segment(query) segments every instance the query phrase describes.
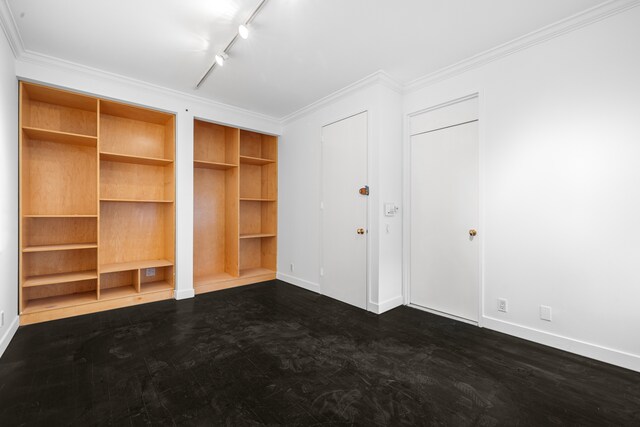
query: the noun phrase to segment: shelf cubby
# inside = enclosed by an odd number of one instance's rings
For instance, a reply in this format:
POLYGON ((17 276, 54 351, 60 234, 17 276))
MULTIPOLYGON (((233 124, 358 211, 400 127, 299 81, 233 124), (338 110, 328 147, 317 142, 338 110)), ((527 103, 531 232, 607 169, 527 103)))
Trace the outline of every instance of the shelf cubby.
POLYGON ((27 84, 21 86, 21 120, 23 128, 28 128, 95 137, 97 136, 97 99, 92 97, 34 84, 27 84))
POLYGON ((101 200, 144 200, 173 202, 174 197, 173 174, 173 165, 163 166, 119 162, 100 160, 100 194, 101 200))
POLYGON ((29 314, 67 308, 72 308, 81 305, 93 303, 97 301, 96 286, 96 280, 90 280, 90 281, 74 283, 74 289, 53 288, 47 289, 38 289, 38 291, 50 291, 48 292, 31 293, 25 300, 25 305, 22 311, 23 314, 29 314))
POLYGON ((63 144, 50 139, 45 139, 46 135, 31 133, 23 129, 21 138, 22 142, 21 157, 22 161, 21 180, 22 210, 24 215, 54 215, 97 214, 97 160, 96 147, 71 144, 63 144))
POLYGON ((58 250, 89 249, 97 247, 97 217, 27 217, 23 219, 22 234, 23 252, 32 252, 58 250))
POLYGON ((140 292, 145 293, 163 291, 173 289, 173 266, 163 266, 161 267, 155 267, 151 270, 147 268, 140 270, 140 292), (150 274, 152 272, 155 274, 150 274))
POLYGON ((175 117, 171 114, 128 105, 117 102, 100 100, 100 151, 115 155, 170 160, 174 160, 175 117))
MULTIPOLYGON (((174 257, 174 208, 172 203, 153 203, 119 202, 117 203, 101 203, 100 234, 101 238, 100 249, 100 257, 101 265, 144 262, 148 260, 167 260, 172 261, 174 257)), ((106 271, 102 267, 101 272, 106 271)))
POLYGON ((275 235, 274 237, 266 237, 258 239, 242 239, 240 242, 240 277, 247 277, 249 274, 254 275, 267 274, 267 272, 275 273, 276 269, 276 254, 277 243, 275 235))
POLYGON ((266 235, 275 236, 277 228, 277 206, 275 202, 247 201, 242 201, 240 205, 240 237, 248 235, 266 235))
POLYGON ((195 287, 217 280, 238 277, 238 227, 239 133, 238 129, 198 120, 194 120, 194 283, 195 287))

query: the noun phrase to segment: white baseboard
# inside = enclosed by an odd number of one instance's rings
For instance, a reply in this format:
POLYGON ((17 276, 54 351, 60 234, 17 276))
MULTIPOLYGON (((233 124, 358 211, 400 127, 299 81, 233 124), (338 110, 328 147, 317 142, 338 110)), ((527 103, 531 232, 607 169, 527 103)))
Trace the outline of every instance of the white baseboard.
POLYGON ((275 277, 278 279, 305 289, 316 293, 320 293, 320 288, 319 284, 315 283, 299 278, 278 272, 275 277))
POLYGON ((174 297, 176 300, 180 300, 184 299, 193 298, 195 297, 195 291, 192 287, 191 289, 187 289, 177 290, 174 291, 174 297))
POLYGON ((16 316, 8 327, 4 334, 0 340, 0 357, 1 357, 18 329, 19 325, 19 316, 16 316))
POLYGON ((464 323, 470 324, 475 326, 479 326, 479 322, 457 316, 443 312, 418 305, 414 304, 408 304, 407 306, 411 308, 417 309, 423 311, 443 317, 458 321, 464 323))
POLYGON ((503 333, 573 353, 639 372, 640 372, 640 356, 612 349, 598 345, 566 337, 524 326, 486 316, 483 316, 482 326, 503 333))
POLYGON ((377 314, 381 314, 392 309, 397 307, 403 305, 403 295, 399 295, 380 303, 375 303, 370 301, 368 305, 370 311, 377 314))

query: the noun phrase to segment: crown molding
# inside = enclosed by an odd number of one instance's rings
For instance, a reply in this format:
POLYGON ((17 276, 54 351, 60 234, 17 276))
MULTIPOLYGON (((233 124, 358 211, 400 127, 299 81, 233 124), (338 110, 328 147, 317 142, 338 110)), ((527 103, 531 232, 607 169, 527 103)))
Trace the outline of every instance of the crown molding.
POLYGON ((280 126, 284 126, 329 104, 360 90, 376 84, 380 84, 398 93, 407 94, 508 56, 630 9, 640 5, 640 0, 610 0, 513 40, 411 81, 403 85, 396 81, 383 70, 377 71, 298 110, 279 118, 219 102, 203 97, 172 89, 72 62, 30 51, 25 48, 7 1, 0 0, 0 25, 6 35, 16 60, 24 62, 68 69, 97 77, 128 84, 166 94, 187 101, 195 102, 257 119, 269 121, 280 126))
POLYGON ((19 58, 25 51, 23 42, 8 4, 6 0, 2 0, 0 3, 0 26, 5 34, 12 51, 15 58, 19 58))
POLYGON ((390 89, 398 93, 402 93, 402 86, 392 78, 384 70, 379 70, 357 81, 334 92, 308 105, 281 118, 281 125, 284 126, 325 106, 358 91, 376 84, 381 84, 390 89))
POLYGON ((561 20, 508 42, 426 75, 413 80, 403 86, 403 93, 410 93, 470 70, 481 67, 489 63, 568 33, 640 5, 640 0, 611 0, 561 20))
POLYGON ((160 93, 186 101, 195 102, 234 113, 261 120, 269 121, 280 126, 280 120, 275 117, 245 109, 235 106, 215 101, 211 99, 190 94, 180 91, 129 77, 57 58, 26 50, 17 60, 19 62, 58 68, 80 73, 91 76, 130 85, 160 93))

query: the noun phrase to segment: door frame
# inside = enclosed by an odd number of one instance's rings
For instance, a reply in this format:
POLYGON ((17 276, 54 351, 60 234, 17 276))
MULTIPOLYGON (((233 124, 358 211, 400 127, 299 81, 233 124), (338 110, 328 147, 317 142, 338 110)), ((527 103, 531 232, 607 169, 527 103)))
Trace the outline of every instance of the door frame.
POLYGON ((405 114, 403 121, 404 134, 403 149, 403 245, 403 304, 442 316, 483 327, 485 315, 484 311, 485 287, 484 266, 485 254, 485 241, 484 237, 487 233, 485 217, 485 112, 485 95, 483 90, 476 90, 461 96, 431 105, 425 108, 405 114), (478 236, 479 251, 478 262, 478 323, 452 315, 411 304, 410 292, 411 288, 410 278, 411 266, 411 157, 411 139, 410 122, 413 117, 469 100, 478 98, 478 195, 479 199, 478 226, 480 232, 478 236))
MULTIPOLYGON (((367 182, 362 185, 367 185, 371 188, 371 156, 370 141, 372 133, 372 126, 371 111, 364 109, 329 121, 320 126, 320 166, 319 170, 320 176, 320 189, 318 202, 319 216, 318 215, 320 235, 324 233, 323 220, 324 214, 322 204, 324 197, 324 181, 323 168, 324 164, 323 151, 323 131, 325 127, 329 126, 362 114, 366 114, 367 125, 366 148, 366 159, 367 167, 366 176, 367 182)), ((370 224, 372 203, 370 203, 370 196, 367 196, 366 203, 366 222, 365 226, 366 258, 365 275, 366 279, 365 290, 365 310, 372 311, 372 305, 370 301, 371 289, 371 253, 370 224)), ((319 267, 321 271, 324 267, 324 250, 323 239, 319 238, 319 267)), ((319 283, 319 293, 324 296, 324 276, 318 271, 319 283)))

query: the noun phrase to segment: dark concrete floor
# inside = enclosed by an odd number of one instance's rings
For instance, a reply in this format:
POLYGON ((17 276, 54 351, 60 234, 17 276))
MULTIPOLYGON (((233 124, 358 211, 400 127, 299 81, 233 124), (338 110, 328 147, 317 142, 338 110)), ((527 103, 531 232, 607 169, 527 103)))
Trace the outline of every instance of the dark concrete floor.
POLYGON ((20 328, 0 362, 0 425, 80 425, 315 425, 537 425, 640 425, 640 374, 401 306, 379 317, 278 281, 198 296, 191 300, 162 302, 20 328))

